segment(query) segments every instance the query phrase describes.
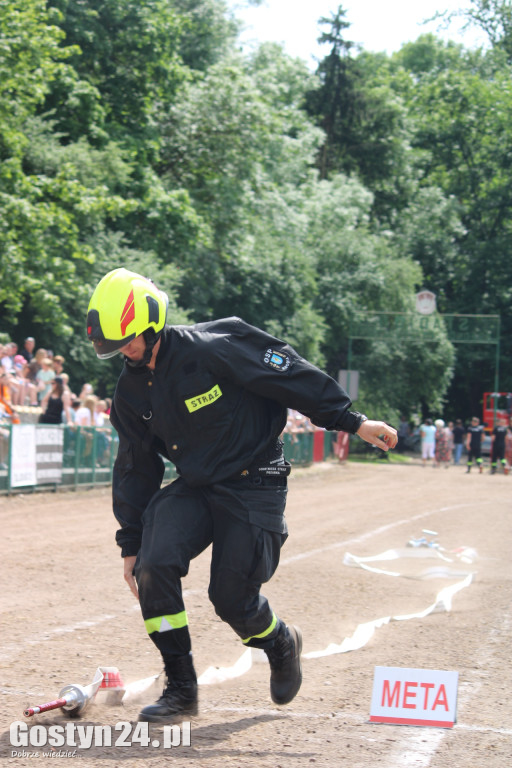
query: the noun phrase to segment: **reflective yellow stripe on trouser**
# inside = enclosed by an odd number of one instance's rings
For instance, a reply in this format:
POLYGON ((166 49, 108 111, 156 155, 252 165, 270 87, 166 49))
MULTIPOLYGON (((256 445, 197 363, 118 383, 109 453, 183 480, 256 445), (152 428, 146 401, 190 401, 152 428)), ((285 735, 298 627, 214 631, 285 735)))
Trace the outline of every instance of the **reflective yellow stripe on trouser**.
POLYGON ((265 637, 269 635, 275 628, 277 624, 277 618, 274 612, 272 621, 270 625, 266 630, 261 633, 242 640, 243 643, 245 644, 249 642, 254 639, 260 639, 265 637))
POLYGON ((145 626, 148 633, 149 634, 156 632, 162 633, 168 631, 182 628, 188 625, 188 620, 186 611, 183 611, 177 614, 160 616, 148 619, 144 621, 145 626))

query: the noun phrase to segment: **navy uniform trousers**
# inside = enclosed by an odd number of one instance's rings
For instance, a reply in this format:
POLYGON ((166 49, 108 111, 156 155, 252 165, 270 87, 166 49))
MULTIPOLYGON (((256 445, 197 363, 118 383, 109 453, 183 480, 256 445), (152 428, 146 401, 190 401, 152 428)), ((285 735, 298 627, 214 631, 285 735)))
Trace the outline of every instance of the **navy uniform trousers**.
POLYGON ((265 597, 260 594, 261 585, 270 580, 278 565, 281 548, 288 535, 284 514, 287 491, 287 477, 259 477, 246 474, 215 484, 199 487, 189 487, 181 477, 154 495, 143 515, 143 537, 135 568, 142 612, 147 630, 155 644, 166 657, 190 653, 191 645, 187 616, 182 595, 182 578, 188 573, 190 561, 212 544, 210 579, 208 594, 218 616, 229 624, 246 645, 263 648, 271 646, 277 633, 279 622, 265 597))

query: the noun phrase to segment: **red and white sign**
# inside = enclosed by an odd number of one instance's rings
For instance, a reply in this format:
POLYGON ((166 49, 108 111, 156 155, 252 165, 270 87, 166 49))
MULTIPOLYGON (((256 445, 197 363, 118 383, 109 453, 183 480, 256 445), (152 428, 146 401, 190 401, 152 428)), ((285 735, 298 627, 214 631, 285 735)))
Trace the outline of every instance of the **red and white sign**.
POLYGON ((370 722, 423 726, 431 726, 452 728, 456 720, 458 673, 453 671, 382 667, 376 666, 375 671, 370 716, 370 722))
POLYGON ((421 314, 428 315, 433 313, 436 309, 436 296, 433 292, 426 290, 422 290, 416 294, 416 310, 421 314))

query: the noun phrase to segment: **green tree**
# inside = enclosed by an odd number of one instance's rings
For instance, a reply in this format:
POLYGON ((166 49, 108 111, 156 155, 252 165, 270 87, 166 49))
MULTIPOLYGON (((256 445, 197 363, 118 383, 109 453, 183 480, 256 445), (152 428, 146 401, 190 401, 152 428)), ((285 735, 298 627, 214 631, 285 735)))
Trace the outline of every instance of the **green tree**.
POLYGON ((375 235, 370 228, 372 196, 358 181, 338 175, 330 182, 322 182, 316 189, 309 202, 309 225, 307 243, 315 257, 317 266, 317 292, 316 307, 327 321, 328 330, 324 347, 327 354, 327 369, 335 377, 339 369, 346 369, 349 364, 360 371, 361 390, 359 406, 381 413, 390 419, 397 420, 399 413, 420 403, 427 409, 439 409, 451 378, 453 358, 453 349, 441 331, 436 344, 425 346, 419 341, 376 340, 354 341, 352 348, 353 360, 348 360, 348 348, 352 321, 358 313, 368 311, 393 312, 414 312, 413 298, 423 279, 421 267, 406 254, 400 255, 400 249, 390 236, 375 235))
POLYGON ((362 52, 356 56, 352 55, 354 44, 345 40, 343 35, 350 24, 345 21, 346 12, 340 6, 331 19, 324 18, 319 21, 328 27, 318 41, 330 46, 330 51, 320 63, 317 72, 321 84, 307 93, 306 107, 309 115, 324 129, 326 137, 317 161, 322 179, 339 172, 358 177, 373 194, 372 218, 387 227, 392 226, 397 212, 409 199, 411 185, 410 146, 410 133, 405 106, 399 92, 391 87, 388 58, 383 54, 370 54, 362 52))
MULTIPOLYGON (((422 247, 420 238, 412 249, 423 266, 433 288, 439 293, 444 311, 467 314, 500 314, 503 319, 501 376, 506 388, 511 378, 509 305, 511 296, 512 270, 508 252, 509 235, 512 224, 512 201, 509 181, 511 162, 510 147, 512 140, 509 116, 512 108, 512 92, 509 67, 497 61, 492 51, 485 54, 450 48, 448 56, 444 55, 442 43, 436 42, 433 47, 435 66, 420 73, 411 74, 411 82, 405 91, 409 114, 414 126, 415 161, 422 186, 440 189, 449 203, 443 203, 444 213, 431 197, 432 210, 438 218, 437 236, 433 230, 422 247), (456 226, 454 215, 460 219, 460 227, 456 226)), ((479 411, 478 401, 483 391, 494 388, 494 347, 460 348, 452 396, 458 398, 467 415, 479 411)), ((403 64, 413 59, 413 48, 409 47, 406 58, 400 57, 403 64)), ((401 234, 407 239, 408 226, 404 223, 401 234)))

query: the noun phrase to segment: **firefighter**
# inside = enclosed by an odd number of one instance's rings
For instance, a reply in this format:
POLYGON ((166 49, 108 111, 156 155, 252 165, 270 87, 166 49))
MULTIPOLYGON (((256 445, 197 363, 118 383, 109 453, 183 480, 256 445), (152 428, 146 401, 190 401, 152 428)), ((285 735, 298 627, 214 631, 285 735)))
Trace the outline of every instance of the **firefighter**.
POLYGON ((351 402, 345 391, 329 376, 299 356, 291 346, 235 317, 189 326, 166 326, 167 296, 148 279, 120 267, 105 275, 92 294, 87 317, 87 334, 101 360, 122 353, 125 362, 113 397, 110 419, 120 438, 113 474, 113 511, 120 525, 116 537, 124 562, 124 577, 140 603, 147 632, 162 656, 168 684, 157 702, 142 708, 141 721, 170 723, 177 715, 197 712, 197 682, 191 654, 191 642, 181 583, 191 560, 212 544, 211 575, 208 594, 218 616, 230 625, 245 646, 264 649, 270 663, 270 696, 276 704, 288 704, 299 691, 302 675, 300 658, 302 639, 299 627, 288 626, 273 610, 259 589, 274 573, 288 531, 284 515, 289 469, 279 437, 286 423, 287 407, 300 411, 322 428, 351 432, 386 451, 396 446, 397 434, 392 427, 350 410, 351 402), (164 468, 162 455, 176 466, 177 479, 161 489, 164 468))
POLYGON ((505 457, 505 442, 508 429, 506 418, 499 418, 497 426, 494 429, 491 438, 491 474, 495 474, 497 470, 498 462, 499 461, 505 474, 508 474, 507 463, 505 457))
POLYGON ((483 471, 483 462, 481 454, 481 444, 484 431, 484 426, 480 422, 479 417, 473 417, 470 424, 467 429, 466 446, 468 455, 466 472, 470 473, 474 458, 481 474, 483 471))

